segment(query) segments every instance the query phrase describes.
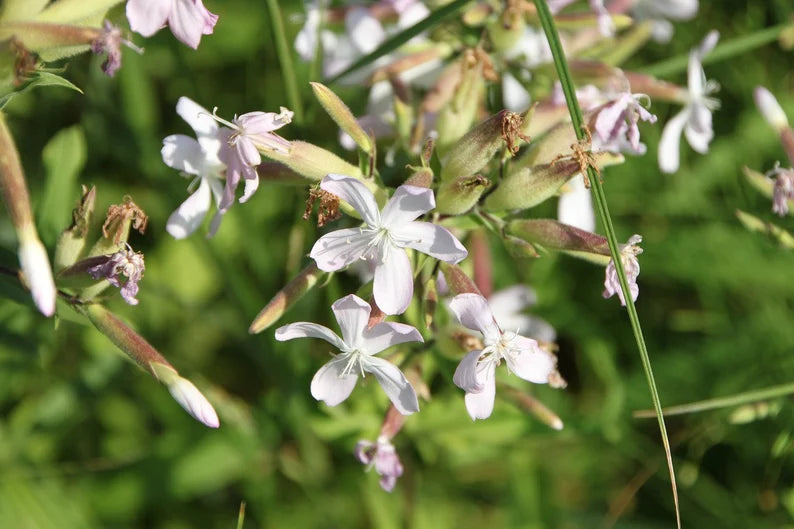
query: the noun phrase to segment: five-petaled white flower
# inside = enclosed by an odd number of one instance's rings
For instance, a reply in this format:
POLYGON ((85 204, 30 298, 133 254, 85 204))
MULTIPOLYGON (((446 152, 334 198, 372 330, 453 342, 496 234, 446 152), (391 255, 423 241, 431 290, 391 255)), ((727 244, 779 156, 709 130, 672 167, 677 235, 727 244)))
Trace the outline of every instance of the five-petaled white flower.
POLYGON ((381 213, 373 194, 362 182, 344 175, 328 174, 321 183, 321 188, 345 200, 360 214, 366 225, 362 227, 338 230, 325 235, 316 242, 310 254, 322 271, 337 271, 360 259, 366 259, 375 261, 373 293, 378 306, 385 314, 400 314, 407 309, 413 294, 413 274, 406 248, 411 248, 446 262, 456 263, 467 257, 467 251, 460 242, 446 229, 428 222, 418 222, 413 220, 436 207, 432 190, 425 188, 407 185, 399 186, 381 213))
MULTIPOLYGON (((637 284, 637 279, 640 272, 640 267, 637 255, 642 254, 642 249, 637 245, 643 240, 640 235, 635 234, 629 238, 626 244, 621 246, 621 261, 626 275, 629 288, 633 301, 637 300, 639 292, 639 288, 637 284)), ((617 293, 622 306, 626 305, 623 291, 621 287, 614 261, 610 260, 606 268, 605 275, 605 290, 603 293, 604 298, 608 298, 617 293)))
POLYGON ((424 342, 416 328, 405 324, 390 322, 380 322, 368 329, 368 323, 371 310, 370 305, 360 298, 352 294, 336 301, 331 307, 342 332, 342 338, 326 327, 310 322, 297 322, 280 327, 275 333, 275 338, 280 341, 306 337, 319 338, 329 342, 341 351, 315 374, 311 383, 311 394, 315 399, 323 401, 330 406, 336 406, 350 395, 360 375, 373 374, 397 410, 405 415, 419 411, 416 393, 402 372, 387 360, 374 356, 390 346, 413 341, 424 342))
POLYGON ((540 348, 535 340, 519 335, 517 331, 505 333, 495 319, 487 302, 480 294, 464 293, 456 296, 451 300, 449 306, 461 324, 468 328, 482 333, 484 349, 470 351, 459 364, 453 376, 453 382, 466 392, 465 403, 468 413, 474 420, 488 418, 493 410, 495 395, 495 369, 504 358, 509 370, 521 378, 534 383, 547 383, 556 369, 554 356, 540 348))
POLYGON ((712 111, 719 108, 719 100, 709 96, 719 89, 719 84, 712 80, 707 80, 702 64, 703 59, 716 45, 720 34, 716 31, 711 31, 704 39, 699 47, 690 51, 688 67, 688 100, 683 109, 665 125, 658 148, 658 159, 661 170, 668 173, 674 173, 679 168, 679 145, 682 132, 684 133, 690 146, 696 151, 702 154, 708 153, 709 143, 713 139, 712 116, 712 111))
POLYGON ((177 104, 177 113, 195 130, 197 140, 181 134, 168 136, 164 139, 161 153, 164 163, 173 168, 197 177, 190 184, 189 189, 194 188, 198 182, 195 192, 174 211, 167 221, 166 229, 175 239, 182 239, 193 233, 199 226, 209 210, 213 196, 218 210, 211 223, 208 236, 213 236, 219 227, 223 212, 219 208, 223 192, 222 180, 225 167, 218 156, 221 145, 217 125, 207 110, 186 97, 181 97, 177 104))
POLYGON ((175 37, 185 44, 195 49, 198 47, 202 35, 212 34, 218 17, 206 9, 201 0, 128 0, 126 7, 126 14, 132 30, 146 37, 153 35, 161 29, 167 23, 175 37))

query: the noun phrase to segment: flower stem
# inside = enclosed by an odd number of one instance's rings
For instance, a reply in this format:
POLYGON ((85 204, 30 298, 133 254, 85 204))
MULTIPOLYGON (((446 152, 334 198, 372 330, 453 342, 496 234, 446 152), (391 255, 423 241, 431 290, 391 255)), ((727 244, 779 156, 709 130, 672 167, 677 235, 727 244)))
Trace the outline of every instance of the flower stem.
MULTIPOLYGON (((679 504, 675 474, 670 447, 660 401, 654 378, 648 353, 638 316, 631 294, 620 254, 620 250, 600 178, 592 166, 588 166, 587 170, 598 215, 604 227, 612 259, 615 264, 622 290, 625 294, 626 306, 648 384, 659 426, 667 461, 675 507, 677 527, 681 528, 679 504)), ((575 88, 553 18, 545 0, 533 0, 537 8, 540 21, 549 43, 565 97, 576 136, 580 141, 585 139, 584 121, 575 93, 575 88)))
POLYGON ((303 107, 297 83, 296 76, 292 61, 291 49, 287 41, 280 9, 277 0, 266 0, 267 8, 269 12, 273 37, 275 43, 283 78, 284 86, 289 107, 294 113, 295 121, 300 124, 303 119, 303 107))

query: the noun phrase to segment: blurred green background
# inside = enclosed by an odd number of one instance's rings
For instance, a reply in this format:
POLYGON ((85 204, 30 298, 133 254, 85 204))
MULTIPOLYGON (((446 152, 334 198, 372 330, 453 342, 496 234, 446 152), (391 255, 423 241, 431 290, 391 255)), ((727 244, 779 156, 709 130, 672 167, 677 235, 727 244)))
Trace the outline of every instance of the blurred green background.
MULTIPOLYGON (((0 301, 0 528, 232 528, 241 501, 247 502, 246 527, 454 528, 511 527, 674 527, 669 480, 655 420, 632 419, 632 410, 650 408, 650 397, 626 316, 616 300, 602 300, 603 269, 570 258, 550 255, 537 260, 514 260, 493 240, 496 288, 523 281, 536 289, 540 303, 532 309, 558 329, 560 368, 569 385, 564 391, 534 385, 530 391, 559 414, 566 428, 556 433, 502 398, 490 419, 473 423, 465 412, 462 392, 451 384, 455 359, 437 357, 432 399, 394 441, 406 470, 393 493, 385 493, 351 454, 357 440, 376 437, 387 401, 374 383, 360 386, 349 400, 333 410, 311 399, 308 382, 326 358, 327 346, 311 339, 276 344, 271 330, 252 337, 246 329, 257 312, 308 259, 289 252, 290 243, 307 253, 319 230, 302 219, 306 189, 263 186, 249 203, 232 208, 215 239, 206 240, 201 232, 177 242, 164 231, 167 217, 185 198, 187 181, 162 163, 159 151, 165 135, 192 132, 173 110, 183 94, 226 117, 254 110, 271 111, 286 103, 265 3, 243 0, 207 1, 207 7, 221 16, 214 35, 204 37, 198 53, 177 42, 166 29, 144 42, 145 55, 124 51, 123 67, 114 80, 101 75, 99 59, 83 55, 70 63, 66 74, 86 95, 57 88, 34 90, 12 101, 8 119, 20 149, 45 244, 50 248, 68 221, 81 184, 98 186, 98 213, 128 194, 151 216, 147 234, 131 236, 132 245, 145 253, 147 266, 136 308, 115 297, 109 304, 202 389, 216 406, 223 426, 215 432, 190 419, 154 380, 134 366, 92 327, 62 320, 56 329, 29 306, 0 301), (41 154, 56 133, 69 149, 86 143, 85 167, 69 170, 56 148, 41 154)), ((663 405, 678 404, 790 382, 794 373, 794 289, 792 255, 771 240, 745 230, 734 217, 737 207, 794 230, 791 219, 773 219, 769 203, 743 180, 742 165, 765 171, 786 158, 773 131, 763 122, 752 101, 753 86, 766 85, 794 118, 793 55, 774 44, 706 67, 707 77, 720 81, 722 107, 714 116, 716 139, 705 157, 682 146, 682 167, 674 176, 659 173, 655 148, 663 125, 679 108, 654 104, 659 124, 641 128, 649 153, 605 172, 606 193, 620 240, 638 232, 644 236, 638 307, 663 405)), ((757 407, 755 420, 737 425, 729 409, 668 418, 685 527, 794 527, 793 409, 788 398, 757 407)), ((637 68, 689 50, 713 27, 727 40, 787 21, 792 7, 787 0, 760 2, 703 2, 697 20, 678 25, 670 45, 649 44, 627 67, 637 68)), ((297 64, 306 118, 281 131, 289 139, 307 139, 341 153, 335 127, 309 94, 307 66, 297 64)), ((314 320, 331 326, 329 304, 356 287, 344 274, 302 300, 282 321, 314 320)), ((300 27, 298 2, 282 2, 290 39, 300 27)), ((365 92, 348 88, 341 92, 356 114, 364 110, 365 92)), ((0 245, 14 252, 14 233, 5 215, 0 220, 0 245)), ((535 216, 554 216, 554 203, 531 211, 535 216)))

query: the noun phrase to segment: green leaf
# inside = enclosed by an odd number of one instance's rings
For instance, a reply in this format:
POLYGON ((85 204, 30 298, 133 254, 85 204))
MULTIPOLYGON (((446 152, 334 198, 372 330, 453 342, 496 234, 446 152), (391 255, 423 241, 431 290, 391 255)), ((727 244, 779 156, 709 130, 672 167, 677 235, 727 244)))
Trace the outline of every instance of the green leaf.
POLYGON ((83 94, 81 89, 66 79, 50 72, 39 71, 33 74, 31 81, 18 90, 6 94, 0 98, 0 110, 2 110, 9 102, 13 98, 35 87, 54 86, 59 86, 72 89, 83 94))
POLYGON ((53 242, 58 234, 67 227, 70 221, 70 213, 73 208, 77 194, 77 177, 84 166, 86 158, 86 140, 80 125, 60 130, 45 146, 42 153, 43 161, 46 171, 46 180, 43 198, 38 208, 38 218, 43 240, 49 243, 53 242))

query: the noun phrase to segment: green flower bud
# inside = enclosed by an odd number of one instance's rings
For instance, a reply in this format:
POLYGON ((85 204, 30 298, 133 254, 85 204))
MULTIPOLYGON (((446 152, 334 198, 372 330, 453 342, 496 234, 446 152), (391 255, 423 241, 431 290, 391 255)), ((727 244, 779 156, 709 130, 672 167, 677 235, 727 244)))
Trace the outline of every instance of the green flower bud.
POLYGON ((474 175, 460 177, 454 180, 443 182, 438 190, 436 198, 436 211, 442 214, 449 215, 460 215, 471 209, 477 202, 484 192, 490 185, 490 181, 481 175, 474 175))
POLYGON ((434 175, 432 170, 428 167, 423 167, 419 168, 415 168, 413 174, 405 180, 404 185, 410 185, 419 187, 430 188, 432 184, 434 175))
POLYGON ((373 147, 372 140, 359 124, 354 116, 346 105, 336 94, 323 84, 316 82, 310 82, 312 88, 317 99, 329 115, 337 124, 342 130, 350 136, 363 152, 371 155, 373 152, 373 147))
POLYGON ((249 328, 249 333, 254 334, 258 333, 268 328, 274 323, 301 298, 310 290, 314 287, 317 283, 326 273, 318 269, 314 262, 305 268, 272 298, 270 302, 266 305, 254 319, 249 328))
POLYGON ((610 250, 605 237, 549 219, 528 219, 509 222, 506 228, 507 233, 534 245, 541 246, 550 250, 559 251, 600 264, 606 265, 610 258, 610 250))
POLYGON ((309 143, 295 140, 290 142, 289 153, 284 153, 271 149, 261 151, 261 155, 282 163, 299 174, 313 181, 318 181, 330 173, 342 174, 357 178, 362 178, 362 173, 359 168, 345 161, 329 151, 309 143))
POLYGON ((444 275, 448 287, 453 295, 465 293, 474 293, 482 295, 480 291, 472 279, 468 277, 464 271, 457 265, 441 262, 440 269, 444 275))

